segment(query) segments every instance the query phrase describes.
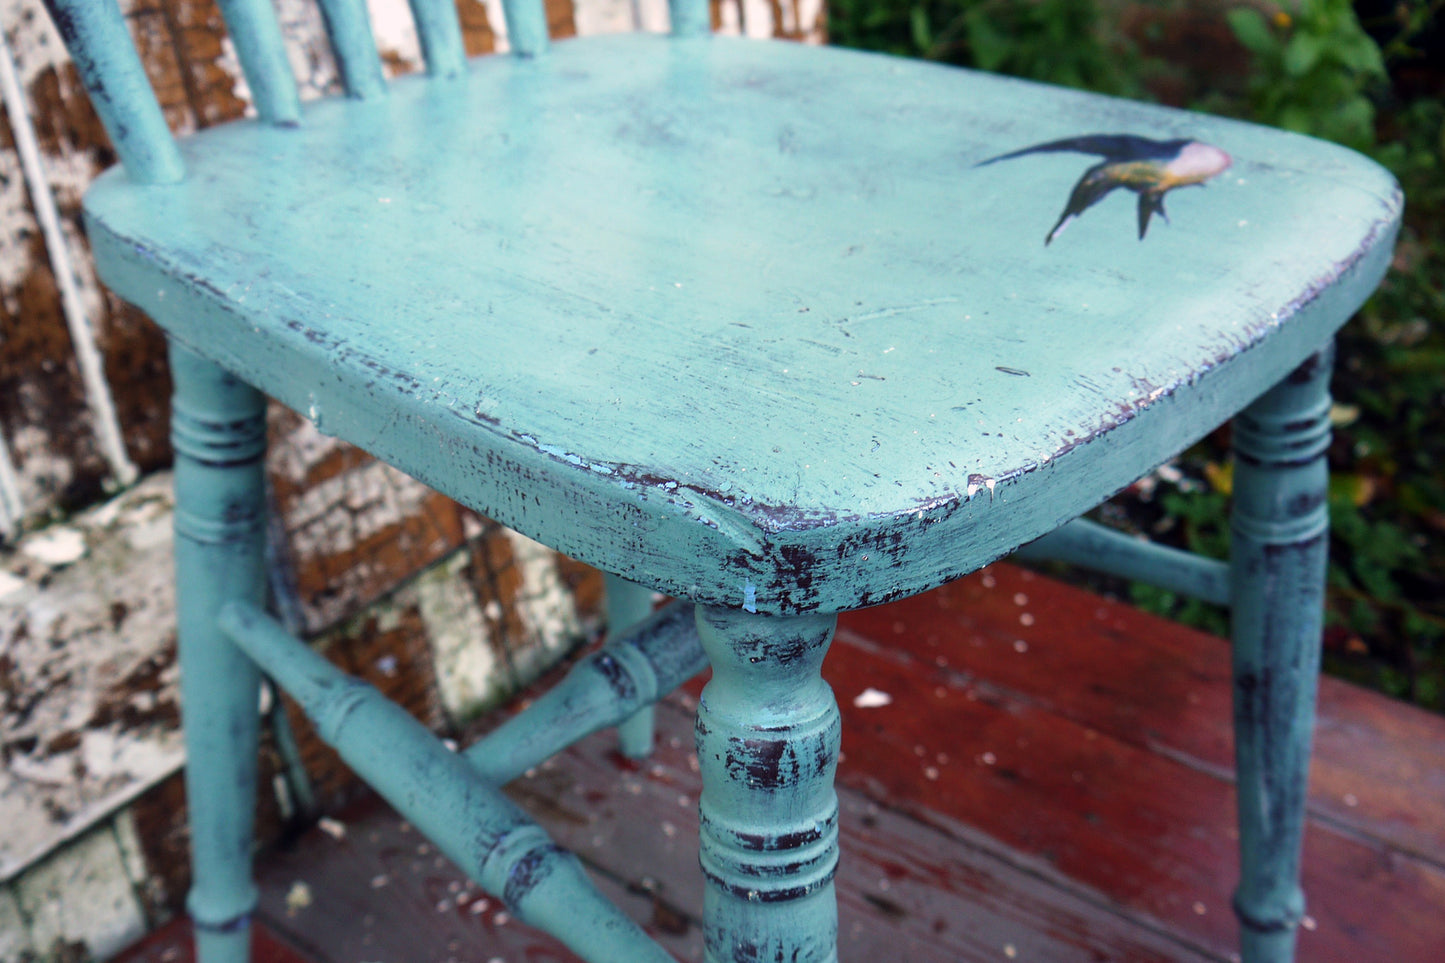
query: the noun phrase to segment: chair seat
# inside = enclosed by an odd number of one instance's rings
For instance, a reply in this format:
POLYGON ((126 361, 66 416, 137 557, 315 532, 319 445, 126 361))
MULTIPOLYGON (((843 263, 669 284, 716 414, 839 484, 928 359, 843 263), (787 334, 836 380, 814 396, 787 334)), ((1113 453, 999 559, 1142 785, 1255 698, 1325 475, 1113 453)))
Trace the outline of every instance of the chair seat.
POLYGON ((1386 268, 1402 201, 1389 175, 1349 150, 1270 129, 944 67, 828 48, 630 35, 561 42, 545 58, 481 58, 457 81, 402 78, 378 101, 332 99, 307 105, 299 128, 236 123, 184 139, 185 182, 139 187, 113 170, 85 198, 90 231, 104 280, 184 343, 336 433, 480 511, 596 566, 695 600, 775 613, 848 609, 915 592, 976 568, 1089 508, 1224 421, 1320 346, 1372 290, 1386 268), (1096 159, 1063 150, 976 164, 1033 145, 1093 133, 1195 139, 1229 152, 1234 165, 1201 189, 1169 193, 1170 225, 1156 217, 1141 241, 1131 193, 1116 190, 1044 245, 1074 184, 1096 159))

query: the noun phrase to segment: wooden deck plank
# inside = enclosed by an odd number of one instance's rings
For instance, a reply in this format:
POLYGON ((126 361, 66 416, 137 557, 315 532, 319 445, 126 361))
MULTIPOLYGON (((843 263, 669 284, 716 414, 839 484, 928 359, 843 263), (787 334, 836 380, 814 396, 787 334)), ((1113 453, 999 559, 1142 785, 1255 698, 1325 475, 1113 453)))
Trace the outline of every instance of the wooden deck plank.
MULTIPOLYGON (((1102 607, 1111 618, 1084 620, 1053 604, 1056 597, 1078 604, 1066 586, 995 566, 993 591, 1007 603, 985 612, 929 597, 848 617, 825 672, 845 707, 841 784, 867 785, 876 796, 940 827, 952 819, 1044 860, 1061 875, 1093 889, 1222 954, 1236 945, 1230 900, 1237 875, 1233 788, 1224 765, 1204 765, 1156 745, 1178 725, 1196 725, 1197 706, 1227 700, 1228 672, 1210 677, 1168 665, 1166 646, 1152 649, 1158 668, 1140 668, 1122 651, 1156 637, 1187 632, 1201 646, 1224 649, 1219 641, 1082 593, 1091 614, 1102 607), (845 708, 867 687, 892 694, 892 704, 870 710, 845 708), (1065 650, 1058 670, 1029 679, 1029 665, 1046 663, 1050 645, 1065 650), (1168 689, 1186 677, 1199 699, 1157 697, 1151 686, 1168 689), (1019 617, 1027 611, 1049 626, 1025 639, 1019 617), (1030 585, 1047 609, 1014 602, 1030 585), (1095 630, 1121 620, 1129 635, 1095 630), (1145 707, 1115 705, 1132 697, 1136 688, 1145 707), (975 658, 992 643, 994 659, 975 658)), ((1348 833, 1316 817, 1307 832, 1304 876, 1315 929, 1301 934, 1301 958, 1313 960, 1438 959, 1445 944, 1445 876, 1437 862, 1416 858, 1377 841, 1369 818, 1357 819, 1365 834, 1348 833)), ((1395 743, 1355 726, 1356 736, 1376 768, 1398 767, 1395 743)), ((1430 825, 1444 804, 1439 797, 1413 800, 1410 821, 1430 825)), ((970 591, 978 576, 941 592, 970 591)))
MULTIPOLYGON (((187 917, 178 916, 117 956, 111 959, 111 963, 195 963, 191 924, 187 917)), ((263 924, 258 924, 253 931, 252 963, 317 963, 280 938, 263 924)))
MULTIPOLYGON (((838 881, 842 923, 840 958, 908 963, 991 963, 1000 959, 1201 963, 1222 958, 1201 954, 1007 858, 985 838, 961 843, 845 789, 840 794, 844 856, 838 881)), ((501 907, 478 892, 387 808, 372 800, 347 813, 344 840, 313 831, 294 851, 270 861, 261 873, 262 913, 268 925, 307 948, 319 963, 367 959, 426 961, 488 959, 573 960, 557 943, 497 918, 501 907), (306 907, 287 907, 287 895, 298 881, 306 882, 313 900, 306 907)), ((691 748, 691 716, 686 709, 670 704, 659 713, 659 748, 640 768, 617 757, 609 733, 598 734, 518 782, 511 793, 563 844, 588 860, 601 886, 683 960, 701 960, 702 881, 695 854, 699 781, 691 748)))
MULTIPOLYGON (((921 598, 846 616, 825 669, 844 711, 844 756, 839 775, 843 856, 838 877, 842 960, 935 963, 1007 960, 1225 961, 1236 945, 1228 901, 1236 872, 1232 783, 1229 772, 1227 644, 1015 568, 997 567, 921 598), (890 704, 867 709, 852 702, 867 688, 890 694, 890 704)), ((1300 960, 1431 963, 1445 956, 1445 874, 1438 837, 1445 800, 1431 766, 1445 722, 1338 682, 1322 686, 1321 765, 1327 785, 1356 794, 1344 813, 1321 802, 1318 778, 1304 861, 1311 925, 1301 935, 1300 960)), ((262 924, 319 962, 573 961, 561 946, 512 922, 383 806, 373 801, 342 815, 344 839, 313 831, 289 852, 268 855, 261 864, 262 924), (287 903, 297 881, 309 885, 310 904, 287 903)), ((661 707, 658 752, 639 766, 615 755, 611 733, 597 734, 512 786, 513 795, 563 843, 584 855, 601 887, 686 961, 699 959, 702 886, 695 855, 699 780, 692 748, 691 716, 700 679, 661 707)), ((181 957, 150 955, 125 963, 186 963, 181 957)))
MULTIPOLYGON (((1227 642, 1011 565, 995 565, 983 572, 900 603, 850 613, 841 621, 845 631, 872 639, 927 663, 942 661, 956 671, 1006 689, 1023 701, 1131 743, 1223 775, 1233 770, 1228 647, 1227 642)), ((1312 813, 1445 867, 1445 805, 1421 805, 1421 797, 1445 801, 1445 719, 1331 677, 1322 677, 1309 803, 1312 813)))

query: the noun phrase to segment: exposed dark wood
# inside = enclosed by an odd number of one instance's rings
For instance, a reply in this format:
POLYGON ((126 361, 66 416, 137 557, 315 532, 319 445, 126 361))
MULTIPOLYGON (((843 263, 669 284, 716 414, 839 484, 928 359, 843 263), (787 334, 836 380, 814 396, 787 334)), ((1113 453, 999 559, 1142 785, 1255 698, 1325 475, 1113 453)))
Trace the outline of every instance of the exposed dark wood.
MULTIPOLYGON (((1008 565, 916 599, 847 616, 825 667, 844 712, 844 761, 840 768, 842 855, 839 879, 842 960, 935 963, 962 961, 1226 961, 1235 950, 1235 925, 1228 904, 1236 873, 1229 760, 1227 644, 1008 565), (891 704, 865 709, 852 703, 867 687, 890 694, 891 704)), ((1437 790, 1445 721, 1328 679, 1323 685, 1319 765, 1304 867, 1311 923, 1301 935, 1300 960, 1433 963, 1445 948, 1444 793, 1437 790), (1353 806, 1320 790, 1355 793, 1353 806)), ((572 961, 557 944, 515 925, 382 804, 366 800, 341 814, 342 838, 314 829, 287 852, 268 854, 261 862, 262 923, 319 962, 572 961), (309 889, 309 904, 287 901, 298 881, 309 889)), ((563 843, 583 855, 606 890, 683 960, 699 960, 702 884, 695 857, 698 786, 691 717, 701 679, 660 708, 657 752, 641 765, 620 758, 611 733, 600 733, 515 783, 511 793, 563 843)))

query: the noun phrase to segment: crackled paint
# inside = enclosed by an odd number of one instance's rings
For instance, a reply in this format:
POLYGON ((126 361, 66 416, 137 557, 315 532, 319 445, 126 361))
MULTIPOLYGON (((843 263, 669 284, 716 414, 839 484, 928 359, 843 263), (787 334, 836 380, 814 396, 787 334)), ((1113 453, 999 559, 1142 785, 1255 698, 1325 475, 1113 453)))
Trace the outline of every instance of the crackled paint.
POLYGON ((4 566, 11 586, 0 601, 0 650, 5 651, 7 686, 25 695, 23 707, 0 717, 0 739, 8 748, 9 764, 0 773, 0 823, 9 828, 0 837, 0 881, 11 877, 63 841, 76 836, 178 768, 183 759, 178 723, 173 640, 174 616, 170 543, 170 478, 163 475, 150 478, 118 500, 79 516, 62 529, 65 541, 80 541, 81 553, 32 550, 32 543, 57 542, 56 533, 43 530, 26 536, 4 566))
POLYGON ((385 798, 486 891, 503 900, 517 918, 555 936, 589 963, 609 963, 623 959, 640 963, 666 963, 673 958, 593 887, 577 858, 557 847, 523 812, 421 724, 369 686, 343 674, 251 604, 231 603, 221 613, 220 624, 230 636, 302 705, 328 743, 385 798))
POLYGON ((1328 544, 1328 450, 1331 436, 1329 383, 1334 353, 1331 345, 1313 356, 1236 418, 1232 435, 1235 458, 1234 495, 1231 518, 1232 668, 1242 880, 1234 898, 1244 963, 1285 963, 1293 958, 1296 931, 1306 907, 1300 884, 1300 862, 1317 682, 1320 666, 1328 544))
MULTIPOLYGON (((1391 179, 1368 161, 1334 147, 1226 121, 838 50, 637 35, 550 46, 538 3, 505 5, 511 42, 523 56, 479 62, 456 84, 409 78, 385 88, 385 105, 330 98, 305 112, 304 124, 228 127, 187 138, 184 183, 144 194, 110 174, 88 196, 91 231, 105 277, 174 336, 182 389, 178 392, 184 650, 206 675, 190 683, 229 702, 190 727, 199 847, 193 909, 207 962, 241 959, 249 888, 236 786, 255 747, 248 674, 209 617, 229 597, 222 617, 232 641, 302 690, 310 687, 322 727, 346 754, 401 797, 416 786, 409 769, 456 769, 429 737, 402 736, 412 765, 384 766, 370 750, 410 718, 335 675, 257 612, 260 401, 220 372, 226 369, 463 501, 619 575, 701 602, 697 628, 715 674, 704 692, 698 723, 708 959, 834 959, 837 709, 818 673, 837 611, 926 589, 1056 527, 1221 422, 1317 348, 1374 287, 1389 261, 1400 193, 1391 179), (1215 204, 1193 207, 1190 236, 1126 245, 1093 217, 1073 229, 1095 241, 1045 265, 1015 222, 1038 215, 1042 202, 1018 165, 969 170, 1013 143, 1057 144, 1086 119, 1089 128, 1147 130, 1177 140, 1186 126, 1236 158, 1229 193, 1215 204)), ((474 825, 501 811, 485 794, 467 794, 461 773, 422 783, 437 794, 433 828, 475 859, 474 825)), ((375 63, 338 42, 351 95, 380 101, 375 63)), ((705 30, 706 7, 674 4, 677 32, 705 30)), ((507 859, 518 903, 543 864, 507 859)), ((1249 927, 1280 929, 1242 894, 1249 927)))
MULTIPOLYGON (((211 183, 174 189, 193 220, 152 218, 110 178, 92 194, 93 233, 112 281, 187 338, 208 338, 228 363, 302 411, 318 403, 332 431, 357 436, 425 481, 540 540, 635 581, 711 603, 782 613, 868 605, 929 587, 1003 554, 1090 506, 1211 428, 1338 326, 1384 271, 1400 202, 1394 183, 1355 154, 1281 133, 1139 105, 1133 127, 1172 132, 1187 126, 1237 159, 1206 206, 1190 195, 1190 230, 1161 232, 1144 246, 1095 217, 1071 228, 1092 238, 1030 281, 1044 254, 1019 219, 1057 216, 1056 198, 1038 196, 1032 164, 969 169, 1000 141, 1038 143, 1097 104, 1085 96, 856 53, 714 39, 685 62, 667 57, 665 39, 632 34, 559 44, 532 68, 531 105, 506 143, 470 119, 503 99, 515 61, 487 60, 449 93, 455 111, 435 135, 457 149, 440 153, 363 128, 338 100, 319 105, 303 126, 252 146, 232 130, 209 131, 187 142, 193 161, 237 177, 250 149, 312 160, 256 214, 257 181, 230 198, 211 183), (501 199, 536 227, 460 270, 448 261, 501 199), (260 287, 247 265, 288 240, 326 255, 322 274, 301 263, 260 287), (440 223, 425 214, 431 182, 476 185, 440 223), (259 326, 290 362, 260 364, 240 336, 259 326), (646 329, 651 337, 631 353, 594 350, 607 332, 646 329), (818 107, 819 90, 848 100, 857 122, 840 131, 818 107), (344 159, 359 183, 342 193, 319 183, 327 158, 344 159), (798 414, 798 424, 759 426, 746 396, 798 414), (566 269, 549 267, 548 227, 567 224, 566 269), (687 83, 720 77, 705 111, 694 106, 687 83), (287 293, 310 285, 328 309, 314 312, 287 293), (845 412, 826 432, 809 429, 808 412, 845 412), (162 249, 215 251, 178 259, 159 277, 162 249), (654 239, 695 235, 685 217, 708 223, 693 247, 654 239), (249 230, 223 228, 244 203, 249 230), (676 167, 653 162, 662 144, 678 154, 676 167), (669 423, 693 427, 670 441, 656 431, 669 423), (457 440, 441 449, 417 440, 437 433, 457 440), (476 299, 477 272, 487 273, 489 298, 476 299), (376 247, 357 239, 355 224, 376 234, 376 247), (1305 222, 1314 244, 1290 245, 1305 222), (689 439, 723 438, 726 452, 689 439), (382 424, 356 413, 381 406, 382 424), (868 159, 840 166, 840 151, 868 159)), ((389 95, 393 111, 427 95, 426 82, 397 82, 389 95)))
POLYGON ((102 831, 88 834, 52 856, 17 883, 15 893, 32 945, 43 952, 73 941, 78 933, 87 934, 89 950, 102 959, 115 954, 141 937, 147 924, 132 880, 127 872, 126 859, 115 832, 108 827, 102 831))
POLYGON ((465 579, 466 556, 459 554, 423 574, 413 586, 419 609, 427 630, 427 639, 432 649, 440 697, 450 718, 456 723, 467 721, 511 689, 497 659, 494 644, 489 644, 492 628, 465 579))

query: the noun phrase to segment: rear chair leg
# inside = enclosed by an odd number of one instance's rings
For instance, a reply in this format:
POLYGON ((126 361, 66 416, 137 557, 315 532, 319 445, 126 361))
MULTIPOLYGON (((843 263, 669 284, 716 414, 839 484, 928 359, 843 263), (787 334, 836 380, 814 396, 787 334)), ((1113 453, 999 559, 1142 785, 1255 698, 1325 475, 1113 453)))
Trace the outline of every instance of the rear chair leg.
POLYGON ((1234 708, 1242 878, 1235 900, 1244 963, 1285 963, 1293 959, 1296 929, 1305 909, 1299 871, 1320 650, 1328 543, 1326 450, 1330 440, 1328 385, 1334 346, 1328 345, 1244 411, 1234 422, 1235 475, 1231 554, 1234 708))
POLYGON ((835 629, 836 616, 773 617, 697 607, 698 631, 714 672, 697 709, 696 733, 703 788, 700 807, 701 863, 706 881, 704 926, 707 963, 836 963, 837 913, 833 880, 838 858, 838 806, 833 784, 842 727, 832 691, 818 674, 835 629))
MULTIPOLYGON (((608 573, 605 577, 607 627, 609 637, 614 638, 652 613, 652 591, 620 577, 608 573)), ((654 707, 650 705, 639 710, 617 726, 620 752, 630 759, 642 759, 651 754, 654 738, 654 707)))
POLYGON ((266 440, 264 397, 218 367, 172 341, 170 359, 175 388, 171 435, 175 452, 175 554, 181 689, 187 762, 185 774, 192 847, 193 885, 188 898, 200 963, 249 963, 250 917, 258 897, 250 872, 257 781, 260 672, 216 626, 216 615, 225 601, 242 600, 263 605, 265 595, 263 458, 266 440))

